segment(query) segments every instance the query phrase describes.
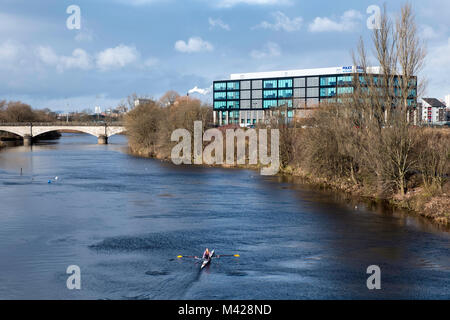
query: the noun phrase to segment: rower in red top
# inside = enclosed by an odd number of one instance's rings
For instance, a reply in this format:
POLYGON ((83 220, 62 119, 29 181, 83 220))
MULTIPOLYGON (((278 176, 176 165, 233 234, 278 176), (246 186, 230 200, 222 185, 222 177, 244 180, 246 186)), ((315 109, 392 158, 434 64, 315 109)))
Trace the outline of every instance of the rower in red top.
POLYGON ((207 247, 203 254, 203 259, 207 259, 206 260, 210 258, 210 252, 208 248, 207 247))

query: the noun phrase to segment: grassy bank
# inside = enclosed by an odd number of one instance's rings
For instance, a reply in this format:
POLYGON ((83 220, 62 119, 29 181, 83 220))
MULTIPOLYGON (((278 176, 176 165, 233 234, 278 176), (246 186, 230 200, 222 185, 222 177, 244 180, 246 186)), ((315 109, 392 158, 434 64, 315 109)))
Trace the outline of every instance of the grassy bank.
MULTIPOLYGON (((450 225, 450 211, 449 186, 450 130, 415 127, 392 115, 391 120, 386 124, 372 123, 376 120, 365 118, 354 119, 354 113, 349 113, 348 117, 342 115, 347 108, 355 108, 351 105, 322 105, 310 119, 294 121, 286 126, 281 111, 266 126, 280 131, 280 155, 281 169, 279 174, 300 177, 309 183, 345 192, 354 196, 386 201, 395 206, 408 209, 414 214, 424 216, 437 223, 444 225, 450 225), (340 116, 335 116, 338 107, 340 116)), ((163 106, 157 101, 142 105, 130 112, 126 120, 130 151, 136 155, 170 161, 171 150, 177 144, 170 139, 172 131, 180 128, 187 129, 193 137, 193 122, 200 119, 205 124, 212 122, 210 108, 201 104, 199 100, 185 98, 179 99, 169 106, 163 106)), ((237 167, 259 169, 258 165, 242 165, 237 167)), ((208 125, 204 125, 204 130, 208 129, 208 125)))

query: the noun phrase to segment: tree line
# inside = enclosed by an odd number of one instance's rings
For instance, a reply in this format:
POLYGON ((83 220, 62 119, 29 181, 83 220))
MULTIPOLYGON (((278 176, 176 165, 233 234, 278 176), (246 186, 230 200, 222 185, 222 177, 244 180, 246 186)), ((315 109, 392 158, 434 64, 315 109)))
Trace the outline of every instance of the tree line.
POLYGON ((51 122, 56 121, 57 115, 49 109, 35 110, 29 105, 19 101, 8 101, 2 100, 0 103, 0 122, 14 123, 25 122, 51 122))

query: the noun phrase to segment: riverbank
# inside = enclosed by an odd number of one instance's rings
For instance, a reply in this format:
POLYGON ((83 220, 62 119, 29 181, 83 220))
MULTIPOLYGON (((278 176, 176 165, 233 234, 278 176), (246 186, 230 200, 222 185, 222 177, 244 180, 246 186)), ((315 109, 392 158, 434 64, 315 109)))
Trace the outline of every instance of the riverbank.
POLYGON ((355 185, 349 181, 339 180, 330 180, 323 178, 313 176, 305 172, 299 168, 295 169, 289 167, 283 171, 283 175, 299 177, 304 181, 309 184, 346 193, 353 197, 369 199, 375 201, 386 201, 395 208, 404 209, 413 215, 421 216, 426 218, 437 224, 445 226, 450 226, 450 183, 446 182, 441 190, 428 190, 423 187, 418 187, 410 189, 403 197, 398 194, 388 197, 375 196, 372 190, 359 186, 355 185))
MULTIPOLYGON (((450 175, 450 130, 443 128, 432 128, 412 126, 400 109, 386 121, 380 122, 378 117, 364 117, 354 112, 356 105, 349 104, 322 104, 308 119, 296 119, 288 125, 280 113, 280 118, 274 116, 263 124, 258 124, 258 129, 279 130, 279 157, 281 174, 303 177, 308 183, 326 186, 331 189, 343 191, 353 195, 386 201, 397 207, 405 208, 418 215, 424 216, 437 223, 446 225, 450 224, 450 209, 448 179, 450 175)), ((127 114, 126 124, 131 152, 136 155, 170 161, 172 149, 176 144, 171 138, 176 129, 183 128, 190 137, 194 137, 195 133, 194 122, 202 120, 203 132, 212 127, 210 109, 191 97, 175 101, 174 105, 164 106, 155 100, 134 109, 127 114)), ((229 130, 239 129, 238 124, 219 127, 222 134, 229 130)), ((192 142, 188 153, 195 149, 192 142)), ((251 169, 256 166, 239 166, 251 169)), ((224 147, 222 158, 226 154, 224 147)), ((203 148, 208 147, 204 141, 203 148)))
MULTIPOLYGON (((441 191, 435 190, 427 190, 423 187, 412 188, 403 196, 396 194, 392 196, 383 197, 379 195, 375 195, 371 189, 355 185, 350 181, 346 181, 342 179, 336 179, 332 180, 325 178, 313 175, 300 168, 295 168, 288 166, 279 171, 279 176, 298 178, 301 183, 322 189, 331 190, 344 193, 350 197, 378 202, 384 202, 396 209, 406 210, 409 214, 424 217, 436 224, 447 227, 450 227, 450 183, 446 182, 441 191)), ((129 153, 134 156, 170 162, 170 159, 160 156, 160 154, 151 152, 145 148, 133 148, 129 146, 129 153)), ((199 165, 205 167, 236 168, 254 170, 260 170, 260 167, 256 165, 237 165, 235 166, 223 164, 224 165, 199 165)))

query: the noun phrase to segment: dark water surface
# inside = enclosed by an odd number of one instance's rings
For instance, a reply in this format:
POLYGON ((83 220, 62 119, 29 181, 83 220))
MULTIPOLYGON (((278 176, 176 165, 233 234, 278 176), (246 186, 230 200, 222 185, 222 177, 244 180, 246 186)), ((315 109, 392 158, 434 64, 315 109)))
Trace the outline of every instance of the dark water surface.
POLYGON ((381 210, 368 209, 365 205, 342 201, 333 193, 316 191, 301 185, 295 185, 275 178, 263 177, 254 171, 195 167, 179 167, 153 160, 136 158, 126 154, 126 139, 121 136, 112 137, 108 146, 97 145, 95 136, 64 134, 61 140, 33 146, 11 148, 0 152, 0 298, 63 299, 296 299, 425 298, 450 299, 450 234, 422 220, 381 210), (198 266, 188 259, 177 260, 176 255, 200 255, 206 246, 221 254, 239 253, 242 257, 217 259, 201 273, 198 266), (369 291, 366 286, 366 268, 370 265, 379 265, 382 273, 381 290, 369 291), (66 289, 66 267, 77 264, 81 269, 82 290, 66 289))

